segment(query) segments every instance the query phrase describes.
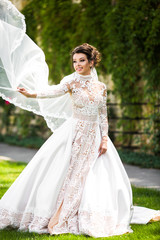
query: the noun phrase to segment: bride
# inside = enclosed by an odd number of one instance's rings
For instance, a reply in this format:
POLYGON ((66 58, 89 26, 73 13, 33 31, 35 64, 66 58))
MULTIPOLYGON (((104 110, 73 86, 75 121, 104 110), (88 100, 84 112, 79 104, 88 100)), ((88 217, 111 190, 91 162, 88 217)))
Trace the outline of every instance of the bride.
POLYGON ((85 234, 95 237, 106 237, 131 232, 130 223, 145 224, 151 220, 160 220, 160 211, 139 207, 134 207, 132 203, 132 192, 129 180, 118 154, 108 135, 108 126, 106 102, 107 93, 105 84, 99 82, 95 67, 100 61, 100 54, 96 48, 86 43, 76 47, 72 52, 72 59, 75 72, 63 78, 59 85, 48 86, 48 68, 45 62, 43 51, 25 34, 25 25, 24 18, 8 0, 1 0, 0 5, 1 12, 0 17, 1 44, 0 53, 0 95, 17 106, 43 116, 51 130, 55 132, 44 144, 12 185, 0 200, 0 230, 9 226, 20 230, 41 233, 60 234, 64 233, 85 234))

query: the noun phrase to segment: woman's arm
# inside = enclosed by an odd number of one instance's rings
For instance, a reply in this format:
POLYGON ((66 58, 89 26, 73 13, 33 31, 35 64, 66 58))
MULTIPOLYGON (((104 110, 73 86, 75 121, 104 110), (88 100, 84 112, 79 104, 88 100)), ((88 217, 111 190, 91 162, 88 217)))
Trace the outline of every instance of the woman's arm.
POLYGON ((99 110, 100 127, 102 138, 102 139, 99 149, 99 156, 100 156, 107 151, 107 147, 108 131, 108 125, 107 108, 106 103, 107 97, 107 93, 106 88, 105 86, 103 93, 103 102, 102 106, 99 110))
POLYGON ((26 88, 21 88, 19 87, 17 88, 20 93, 29 98, 52 98, 60 96, 65 94, 66 93, 70 91, 70 84, 66 83, 62 83, 64 84, 61 84, 49 86, 45 89, 43 91, 37 92, 30 92, 25 89, 26 88))

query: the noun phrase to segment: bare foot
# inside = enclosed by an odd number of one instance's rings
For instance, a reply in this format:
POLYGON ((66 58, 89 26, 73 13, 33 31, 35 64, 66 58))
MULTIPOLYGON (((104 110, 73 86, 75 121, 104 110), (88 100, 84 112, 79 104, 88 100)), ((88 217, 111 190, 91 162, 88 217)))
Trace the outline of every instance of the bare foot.
POLYGON ((160 211, 154 216, 156 217, 154 217, 149 221, 151 222, 155 222, 160 221, 160 211))

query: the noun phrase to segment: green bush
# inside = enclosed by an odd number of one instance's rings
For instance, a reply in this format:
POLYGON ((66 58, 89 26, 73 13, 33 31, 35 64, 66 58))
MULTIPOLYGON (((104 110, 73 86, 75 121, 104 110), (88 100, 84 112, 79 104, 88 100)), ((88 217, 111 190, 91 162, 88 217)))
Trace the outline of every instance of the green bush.
POLYGON ((45 141, 44 138, 36 136, 28 137, 23 137, 7 135, 0 135, 0 142, 11 144, 11 145, 15 145, 24 147, 33 148, 40 148, 45 141))
POLYGON ((156 168, 160 169, 160 157, 144 153, 140 153, 124 150, 118 150, 119 154, 123 163, 125 163, 133 165, 140 166, 146 168, 156 168))

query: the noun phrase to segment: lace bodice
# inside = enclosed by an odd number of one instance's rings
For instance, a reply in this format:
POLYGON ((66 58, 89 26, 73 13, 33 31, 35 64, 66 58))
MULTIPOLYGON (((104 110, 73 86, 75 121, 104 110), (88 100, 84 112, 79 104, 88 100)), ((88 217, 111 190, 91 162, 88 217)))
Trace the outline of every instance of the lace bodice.
POLYGON ((63 95, 67 93, 70 93, 72 99, 73 117, 76 118, 83 120, 90 121, 99 121, 102 135, 102 137, 108 135, 108 127, 107 112, 106 101, 107 95, 106 88, 105 84, 102 83, 93 79, 92 75, 87 75, 83 76, 75 72, 74 77, 72 80, 67 80, 67 76, 62 80, 60 84, 56 85, 50 86, 46 89, 42 91, 37 93, 37 98, 54 98, 63 95))

